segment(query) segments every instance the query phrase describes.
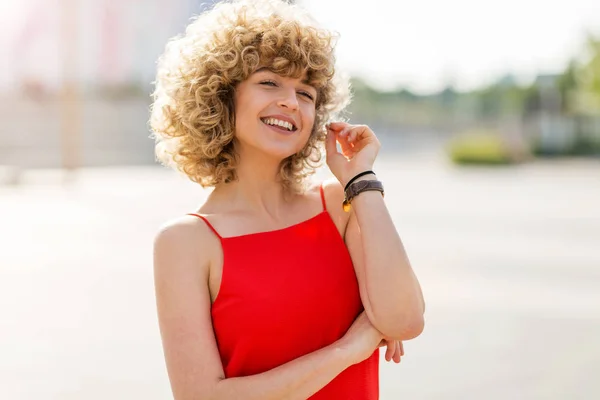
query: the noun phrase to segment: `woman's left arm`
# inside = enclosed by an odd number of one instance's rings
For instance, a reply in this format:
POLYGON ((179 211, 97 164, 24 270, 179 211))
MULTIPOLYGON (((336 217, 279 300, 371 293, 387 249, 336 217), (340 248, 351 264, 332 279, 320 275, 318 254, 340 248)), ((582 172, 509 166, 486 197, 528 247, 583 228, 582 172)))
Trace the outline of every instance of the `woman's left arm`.
MULTIPOLYGON (((424 325, 424 301, 419 283, 413 271, 404 247, 381 194, 376 191, 364 191, 352 199, 350 215, 344 237, 355 268, 363 304, 371 323, 387 337, 399 340, 406 340, 416 337, 422 332, 424 325)), ((372 131, 364 125, 351 125, 344 123, 333 123, 328 126, 327 153, 327 163, 343 187, 352 177, 361 172, 371 170, 380 146, 379 142, 372 131), (337 152, 336 142, 340 142, 342 153, 337 152)), ((375 179, 375 175, 365 175, 355 181, 375 179)))
POLYGON ((408 340, 420 335, 424 326, 424 301, 419 283, 413 271, 403 245, 380 193, 376 191, 368 191, 360 194, 352 202, 352 210, 346 230, 345 238, 357 275, 364 307, 373 325, 386 336, 398 340, 408 340))

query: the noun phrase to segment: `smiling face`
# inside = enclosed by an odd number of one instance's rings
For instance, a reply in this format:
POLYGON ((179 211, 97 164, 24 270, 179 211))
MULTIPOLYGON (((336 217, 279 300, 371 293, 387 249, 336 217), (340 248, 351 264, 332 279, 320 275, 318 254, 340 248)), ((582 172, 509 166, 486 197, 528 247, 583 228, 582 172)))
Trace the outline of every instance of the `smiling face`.
POLYGON ((311 134, 315 119, 315 111, 317 90, 299 78, 285 77, 277 74, 266 68, 260 68, 236 87, 235 96, 235 135, 240 146, 238 150, 242 153, 250 148, 263 152, 268 156, 282 160, 300 151, 306 144, 311 134))

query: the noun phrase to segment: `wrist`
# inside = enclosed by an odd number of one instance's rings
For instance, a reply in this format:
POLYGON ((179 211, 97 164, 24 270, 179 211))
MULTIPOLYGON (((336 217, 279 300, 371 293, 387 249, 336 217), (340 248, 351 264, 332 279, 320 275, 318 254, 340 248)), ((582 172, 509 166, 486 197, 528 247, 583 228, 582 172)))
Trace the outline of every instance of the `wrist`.
POLYGON ((333 356, 341 363, 347 367, 358 363, 357 359, 357 355, 353 353, 352 347, 342 338, 337 341, 333 343, 329 346, 333 356))
POLYGON ((346 191, 349 184, 363 180, 370 180, 375 179, 376 175, 373 171, 368 168, 364 168, 366 169, 361 169, 354 172, 349 173, 344 179, 340 180, 340 182, 346 191))
POLYGON ((365 175, 358 178, 353 181, 353 183, 356 182, 367 180, 371 180, 376 179, 376 174, 374 173, 366 175, 365 175))
MULTIPOLYGON (((364 192, 371 191, 376 191, 380 192, 383 197, 384 193, 384 188, 382 182, 376 179, 370 179, 366 177, 362 180, 356 179, 352 179, 350 184, 344 189, 344 200, 342 205, 344 212, 349 212, 351 208, 351 204, 354 198, 364 192)), ((360 174, 357 178, 362 177, 360 174)))

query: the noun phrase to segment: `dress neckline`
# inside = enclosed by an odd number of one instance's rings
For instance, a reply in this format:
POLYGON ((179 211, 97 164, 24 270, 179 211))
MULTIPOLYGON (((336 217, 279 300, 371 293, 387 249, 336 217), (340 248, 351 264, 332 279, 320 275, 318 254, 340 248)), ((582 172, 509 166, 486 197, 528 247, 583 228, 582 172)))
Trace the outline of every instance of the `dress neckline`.
POLYGON ((319 189, 322 205, 322 211, 312 217, 289 226, 272 230, 257 232, 225 237, 221 236, 218 232, 206 217, 205 215, 194 213, 187 213, 189 215, 197 217, 203 220, 206 224, 221 241, 228 240, 239 239, 249 237, 253 237, 261 235, 266 235, 276 233, 281 233, 298 227, 317 219, 324 214, 326 214, 331 223, 335 225, 333 220, 327 209, 323 187, 323 183, 319 184, 319 189))
POLYGON ((281 233, 304 225, 315 220, 325 214, 329 215, 328 210, 324 210, 309 218, 294 224, 281 228, 270 230, 250 233, 225 237, 221 237, 221 240, 239 239, 249 237, 254 237, 262 235, 267 235, 277 233, 281 233))

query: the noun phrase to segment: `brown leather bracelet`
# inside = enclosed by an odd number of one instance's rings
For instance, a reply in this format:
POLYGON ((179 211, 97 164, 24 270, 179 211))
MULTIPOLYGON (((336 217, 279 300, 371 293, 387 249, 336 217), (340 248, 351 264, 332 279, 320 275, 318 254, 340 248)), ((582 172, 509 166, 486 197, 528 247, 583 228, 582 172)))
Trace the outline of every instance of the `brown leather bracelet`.
POLYGON ((349 212, 351 207, 351 203, 352 199, 362 192, 367 191, 371 191, 375 190, 381 192, 382 196, 384 195, 384 190, 382 182, 378 180, 364 180, 355 182, 350 185, 345 192, 345 198, 343 204, 343 209, 345 212, 349 212))

